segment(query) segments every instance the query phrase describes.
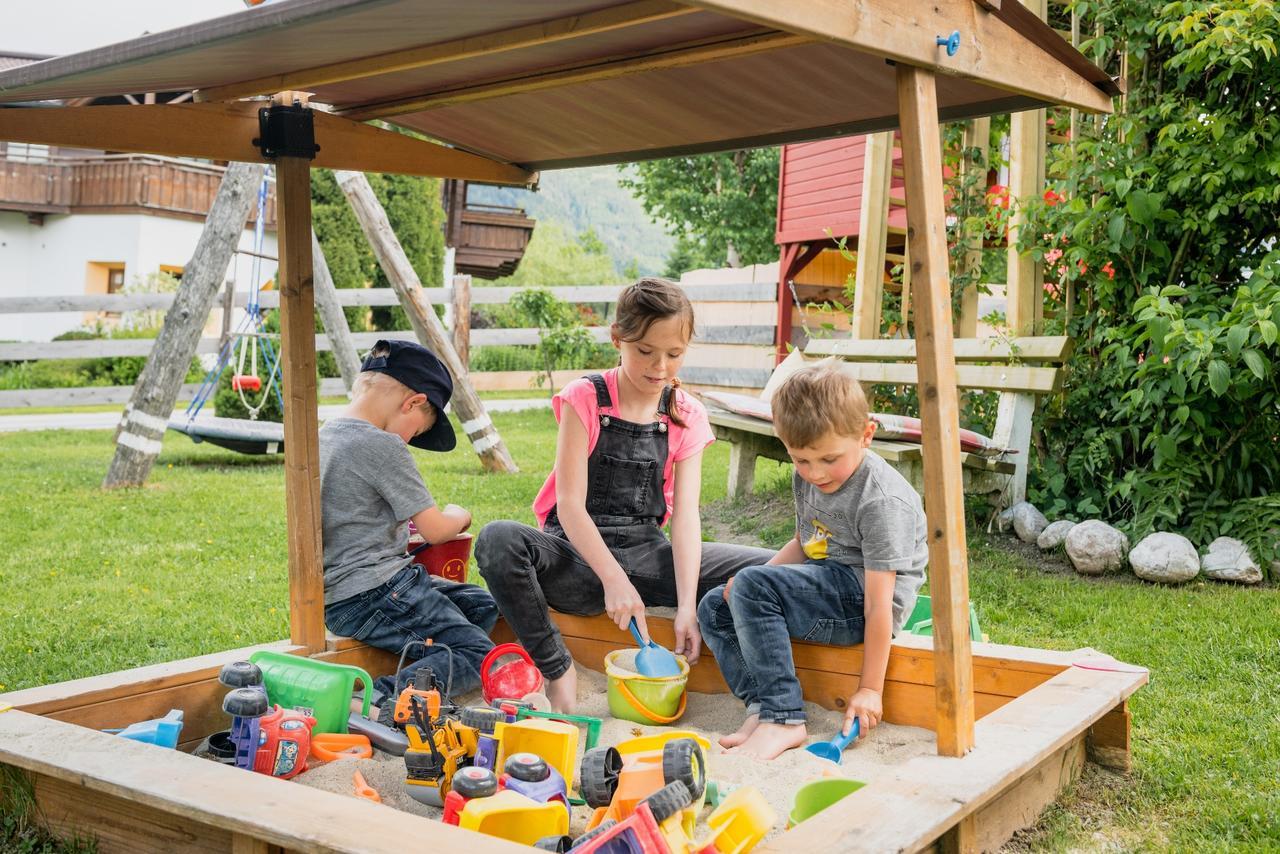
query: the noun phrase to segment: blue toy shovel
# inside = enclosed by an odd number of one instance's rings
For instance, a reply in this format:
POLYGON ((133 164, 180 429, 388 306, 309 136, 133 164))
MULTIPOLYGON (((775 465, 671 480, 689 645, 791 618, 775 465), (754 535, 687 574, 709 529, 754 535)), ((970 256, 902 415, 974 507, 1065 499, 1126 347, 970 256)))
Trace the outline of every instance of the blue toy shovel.
POLYGON ((668 677, 680 675, 681 669, 678 661, 670 651, 650 640, 646 643, 639 630, 636 620, 632 617, 629 627, 636 642, 640 648, 635 659, 636 670, 640 675, 650 677, 668 677))
POLYGON ((843 751, 850 743, 858 737, 860 728, 860 720, 855 717, 848 735, 839 735, 834 740, 825 742, 818 742, 808 746, 805 750, 819 757, 840 764, 843 751))

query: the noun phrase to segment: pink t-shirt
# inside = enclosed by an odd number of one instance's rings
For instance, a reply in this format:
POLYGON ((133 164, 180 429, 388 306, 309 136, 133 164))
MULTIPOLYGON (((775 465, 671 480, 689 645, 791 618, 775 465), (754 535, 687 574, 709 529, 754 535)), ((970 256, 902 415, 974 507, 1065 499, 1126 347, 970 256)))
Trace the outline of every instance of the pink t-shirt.
MULTIPOLYGON (((663 472, 663 491, 667 511, 663 521, 664 525, 673 510, 674 482, 674 463, 696 454, 713 442, 714 438, 705 409, 700 402, 687 393, 678 391, 673 394, 674 404, 686 426, 682 427, 668 420, 668 453, 663 472)), ((599 414, 618 415, 616 406, 602 409, 598 406, 595 387, 588 378, 581 378, 571 382, 552 398, 553 413, 559 424, 566 403, 580 418, 588 433, 588 455, 594 451, 600 432, 599 414)), ((554 467, 534 501, 533 509, 540 527, 556 503, 556 475, 554 467)), ((612 401, 618 401, 617 367, 602 373, 612 401)))

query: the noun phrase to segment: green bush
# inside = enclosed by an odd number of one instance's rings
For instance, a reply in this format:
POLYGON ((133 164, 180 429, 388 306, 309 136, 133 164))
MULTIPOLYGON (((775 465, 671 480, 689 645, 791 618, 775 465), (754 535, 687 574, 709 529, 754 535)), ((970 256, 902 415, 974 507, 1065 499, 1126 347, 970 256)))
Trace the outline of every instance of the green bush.
MULTIPOLYGON (((470 356, 470 369, 475 372, 521 371, 543 371, 546 365, 535 346, 505 346, 489 346, 472 349, 470 356)), ((617 363, 617 351, 609 344, 595 344, 592 351, 584 354, 579 358, 560 357, 554 363, 554 370, 578 368, 586 370, 610 368, 617 363)))
MULTIPOLYGON (((232 388, 231 381, 236 372, 235 365, 229 365, 219 377, 213 400, 215 412, 218 417, 249 419, 250 413, 238 392, 232 388)), ((275 391, 268 388, 269 373, 260 361, 258 375, 262 382, 261 390, 254 392, 244 391, 244 399, 254 406, 265 398, 257 415, 257 420, 283 422, 283 410, 275 391)), ((283 379, 278 378, 283 392, 283 379)))

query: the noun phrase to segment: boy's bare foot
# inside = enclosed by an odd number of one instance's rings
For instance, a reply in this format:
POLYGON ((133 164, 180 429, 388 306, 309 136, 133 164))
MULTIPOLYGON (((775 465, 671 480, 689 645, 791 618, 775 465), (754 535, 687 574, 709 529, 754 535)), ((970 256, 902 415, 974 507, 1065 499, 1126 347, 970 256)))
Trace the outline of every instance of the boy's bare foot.
POLYGON ((570 668, 558 678, 545 682, 545 693, 550 703, 552 711, 561 714, 572 714, 576 706, 577 679, 575 666, 571 664, 570 668))
POLYGON ((759 724, 759 718, 757 714, 751 714, 744 721, 740 728, 736 732, 724 736, 719 739, 719 744, 726 749, 736 747, 746 741, 759 724))
POLYGON ((735 754, 744 755, 763 760, 772 760, 787 750, 802 746, 807 738, 807 730, 804 724, 788 725, 762 722, 741 745, 730 751, 735 754))

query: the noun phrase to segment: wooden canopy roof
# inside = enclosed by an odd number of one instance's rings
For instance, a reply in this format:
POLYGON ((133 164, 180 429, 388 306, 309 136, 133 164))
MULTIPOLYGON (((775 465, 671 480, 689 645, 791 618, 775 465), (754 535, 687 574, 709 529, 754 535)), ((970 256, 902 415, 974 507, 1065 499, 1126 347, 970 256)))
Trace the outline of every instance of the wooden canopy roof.
MULTIPOLYGON (((599 0, 286 0, 130 41, 0 72, 0 103, 195 89, 204 102, 223 102, 288 90, 312 93, 311 101, 352 120, 385 119, 462 150, 528 170, 624 161, 882 130, 899 125, 892 60, 938 71, 939 117, 946 120, 1061 103, 1106 112, 1117 86, 1016 0, 652 0, 606 3, 599 0), (935 40, 959 31, 961 48, 951 57, 935 40)), ((380 162, 367 171, 397 171, 380 162)))

